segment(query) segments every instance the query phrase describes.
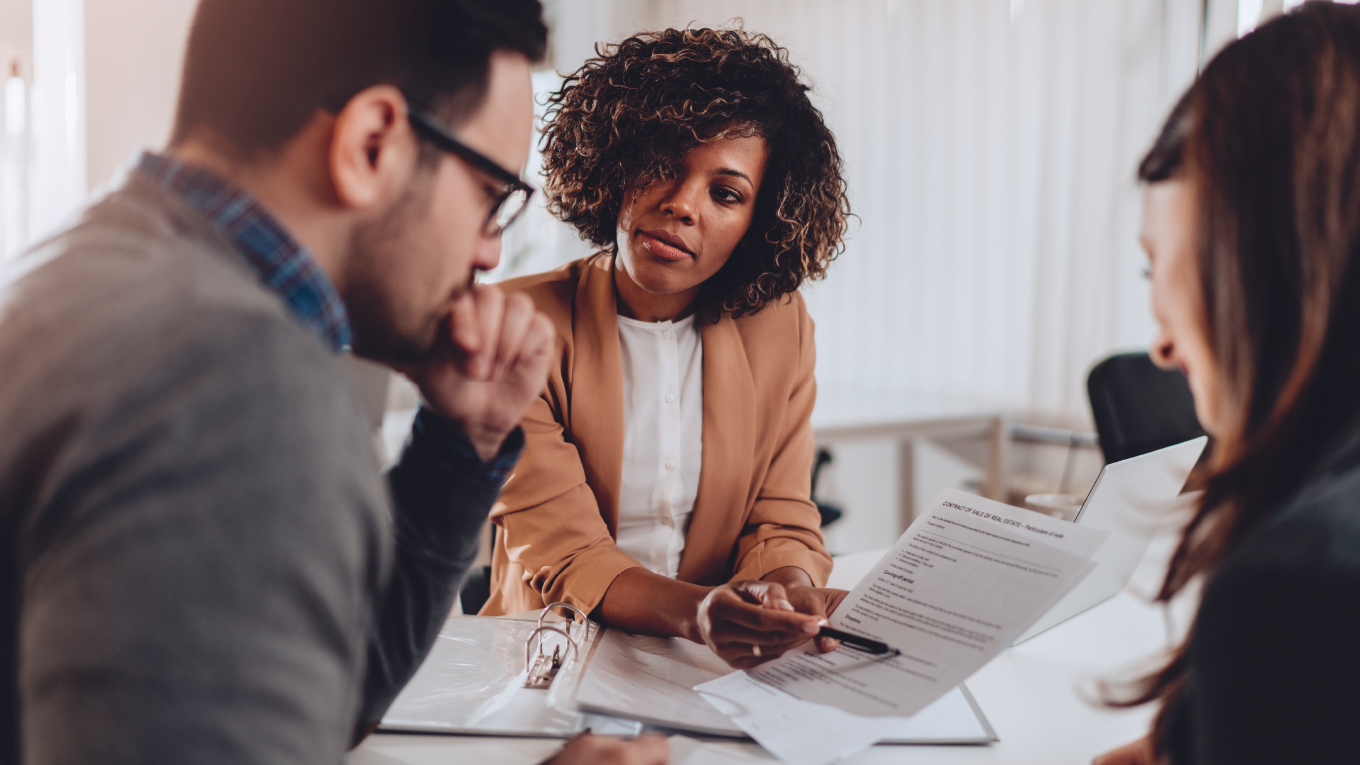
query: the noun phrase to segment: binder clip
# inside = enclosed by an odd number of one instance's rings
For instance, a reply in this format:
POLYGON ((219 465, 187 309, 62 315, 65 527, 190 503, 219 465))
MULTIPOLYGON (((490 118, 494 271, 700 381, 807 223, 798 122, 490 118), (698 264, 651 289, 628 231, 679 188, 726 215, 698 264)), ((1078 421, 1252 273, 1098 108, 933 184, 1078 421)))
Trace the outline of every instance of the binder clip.
POLYGON ((579 629, 582 637, 588 639, 592 626, 585 613, 570 604, 558 602, 547 605, 540 613, 536 629, 527 638, 525 644, 525 662, 527 675, 522 688, 548 689, 558 674, 572 660, 579 658, 580 646, 578 639, 572 637, 571 629, 578 624, 570 621, 565 627, 556 625, 544 625, 544 621, 554 608, 568 608, 581 618, 579 629), (544 634, 549 632, 560 634, 565 638, 569 655, 563 655, 563 644, 554 645, 552 655, 544 653, 544 634), (537 642, 537 654, 532 653, 535 638, 537 642))

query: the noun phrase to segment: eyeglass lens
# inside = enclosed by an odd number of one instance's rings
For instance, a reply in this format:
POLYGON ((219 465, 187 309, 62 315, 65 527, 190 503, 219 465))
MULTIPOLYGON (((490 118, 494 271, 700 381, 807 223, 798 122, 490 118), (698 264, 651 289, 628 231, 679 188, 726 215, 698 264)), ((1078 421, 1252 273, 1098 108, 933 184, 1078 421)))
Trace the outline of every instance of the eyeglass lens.
POLYGON ((488 222, 494 233, 499 233, 505 230, 524 210, 529 197, 528 191, 521 188, 511 189, 499 205, 488 222))

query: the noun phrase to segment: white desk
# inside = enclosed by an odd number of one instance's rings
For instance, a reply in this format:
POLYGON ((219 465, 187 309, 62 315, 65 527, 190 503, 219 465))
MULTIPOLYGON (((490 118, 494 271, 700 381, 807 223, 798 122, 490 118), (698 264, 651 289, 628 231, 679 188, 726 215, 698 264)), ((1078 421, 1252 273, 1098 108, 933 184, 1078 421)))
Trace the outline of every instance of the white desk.
MULTIPOLYGON (((1169 644, 1167 621, 1161 609, 1153 607, 1134 592, 1151 593, 1159 581, 1172 540, 1157 539, 1126 592, 1019 646, 1007 650, 966 682, 1001 739, 992 746, 875 747, 847 761, 853 765, 991 763, 1050 765, 1088 763, 1093 756, 1145 734, 1154 710, 1108 710, 1083 700, 1082 689, 1094 692, 1096 679, 1129 677, 1128 669, 1151 667, 1148 659, 1169 644)), ((541 740, 375 734, 346 759, 346 765, 448 765, 452 763, 505 763, 509 765, 532 765, 553 752, 561 743, 541 740)), ((881 557, 881 551, 838 557, 831 585, 848 589, 881 557)), ((718 744, 725 750, 761 753, 754 744, 718 744)), ((1186 604, 1177 610, 1176 622, 1183 623, 1186 604)), ((702 765, 702 761, 691 760, 686 765, 702 765)))

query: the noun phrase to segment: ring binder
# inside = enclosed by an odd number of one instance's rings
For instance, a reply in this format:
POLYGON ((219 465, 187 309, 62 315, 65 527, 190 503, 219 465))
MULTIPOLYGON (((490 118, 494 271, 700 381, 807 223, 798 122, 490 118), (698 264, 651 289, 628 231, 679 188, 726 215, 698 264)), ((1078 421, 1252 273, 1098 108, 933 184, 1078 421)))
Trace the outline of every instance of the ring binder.
POLYGON ((567 603, 555 602, 544 607, 539 615, 536 629, 525 639, 525 658, 526 678, 521 687, 535 689, 549 689, 553 681, 561 670, 580 657, 580 643, 571 634, 571 628, 578 624, 584 633, 581 637, 589 640, 593 625, 581 610, 567 603), (559 607, 569 609, 580 617, 580 622, 570 622, 565 628, 554 625, 545 626, 543 622, 551 614, 553 609, 559 607), (564 636, 571 651, 569 656, 562 656, 562 645, 555 646, 551 655, 545 654, 543 650, 543 636, 544 632, 554 632, 564 636), (531 644, 536 638, 538 642, 538 651, 536 655, 531 655, 531 644))
MULTIPOLYGON (((628 737, 640 735, 646 726, 716 738, 746 738, 746 734, 690 687, 733 671, 705 646, 684 640, 630 635, 589 622, 568 624, 536 623, 533 613, 507 618, 456 615, 447 619, 427 659, 385 714, 380 729, 388 731, 567 739, 587 728, 599 733, 628 737), (559 668, 545 692, 523 685, 536 654, 544 654, 550 666, 554 646, 558 649, 559 668), (564 627, 576 648, 562 646, 564 627), (551 628, 558 636, 534 632, 539 626, 551 628)), ((893 743, 983 744, 997 739, 963 686, 947 697, 945 714, 923 717, 918 729, 893 743)))

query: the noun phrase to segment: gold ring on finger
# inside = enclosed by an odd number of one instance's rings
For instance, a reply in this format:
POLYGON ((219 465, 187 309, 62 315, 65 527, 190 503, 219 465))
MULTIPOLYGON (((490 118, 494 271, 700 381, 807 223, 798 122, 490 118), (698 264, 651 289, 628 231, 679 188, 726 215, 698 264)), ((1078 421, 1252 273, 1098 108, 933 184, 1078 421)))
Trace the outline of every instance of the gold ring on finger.
POLYGON ((762 655, 761 647, 758 645, 752 645, 752 652, 754 657, 761 657, 762 655))

